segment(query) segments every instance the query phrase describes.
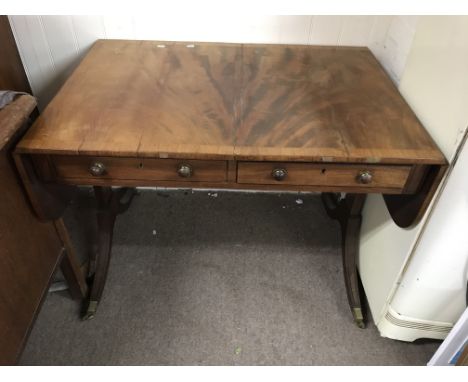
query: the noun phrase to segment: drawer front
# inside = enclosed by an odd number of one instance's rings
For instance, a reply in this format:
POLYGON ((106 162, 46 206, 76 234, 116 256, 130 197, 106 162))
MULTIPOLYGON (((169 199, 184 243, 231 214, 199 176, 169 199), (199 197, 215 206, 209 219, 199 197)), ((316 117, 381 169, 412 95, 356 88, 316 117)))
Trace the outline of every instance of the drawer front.
POLYGON ((99 157, 60 156, 53 156, 52 161, 58 178, 67 179, 92 179, 141 180, 179 181, 196 182, 225 182, 227 178, 227 161, 221 161, 187 160, 169 159, 127 158, 99 157))
POLYGON ((281 185, 279 184, 305 186, 353 187, 372 188, 388 188, 403 189, 407 181, 412 166, 358 165, 332 164, 290 163, 261 162, 238 162, 237 183, 248 184, 281 185))

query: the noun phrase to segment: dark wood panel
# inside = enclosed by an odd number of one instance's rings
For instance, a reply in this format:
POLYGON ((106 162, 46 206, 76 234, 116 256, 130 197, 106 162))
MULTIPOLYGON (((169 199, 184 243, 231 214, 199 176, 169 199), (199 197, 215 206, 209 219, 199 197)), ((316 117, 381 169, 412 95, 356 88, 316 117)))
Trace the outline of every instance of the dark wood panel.
POLYGON ((21 61, 13 34, 10 27, 8 17, 4 15, 0 15, 0 50, 1 54, 0 65, 0 90, 11 90, 31 93, 30 86, 21 61))
POLYGON ((268 184, 273 185, 281 183, 291 185, 296 185, 350 187, 358 187, 363 189, 382 188, 394 188, 403 190, 411 170, 411 166, 389 166, 367 165, 347 165, 296 163, 274 162, 239 162, 238 167, 238 182, 246 184, 268 184), (274 170, 284 173, 284 178, 275 178, 274 170), (360 178, 364 175, 364 179, 360 178))
MULTIPOLYGON (((52 156, 51 160, 58 178, 88 178, 93 179, 97 178, 104 179, 155 180, 197 182, 203 181, 208 182, 225 182, 227 178, 227 161, 211 161, 193 160, 130 158, 58 156, 52 156), (94 175, 90 172, 90 168, 97 164, 102 165, 103 172, 99 175, 94 175), (189 176, 181 176, 178 172, 182 166, 188 166, 190 170, 189 176)), ((43 178, 46 180, 52 176, 47 172, 43 178)))
POLYGON ((15 363, 24 345, 53 273, 61 257, 62 246, 51 223, 39 223, 33 214, 24 195, 16 175, 8 158, 2 153, 0 159, 0 176, 2 180, 0 188, 2 196, 0 200, 0 318, 0 364, 11 364, 15 363))
POLYGON ((410 227, 418 223, 421 219, 429 206, 447 169, 447 166, 430 166, 427 170, 415 175, 422 176, 418 185, 417 191, 409 195, 403 195, 399 196, 393 195, 383 195, 387 208, 393 219, 398 226, 404 228, 410 227))
POLYGON ((34 162, 40 178, 45 182, 61 182, 68 184, 102 185, 106 183, 114 185, 163 185, 167 187, 202 187, 210 185, 217 187, 225 187, 229 184, 233 188, 237 187, 254 189, 259 186, 269 186, 292 190, 313 189, 318 191, 332 187, 342 190, 348 187, 353 190, 360 189, 365 192, 372 192, 376 190, 389 190, 393 193, 407 192, 409 175, 413 173, 411 166, 393 165, 365 165, 273 162, 232 162, 229 168, 227 161, 176 160, 172 159, 125 158, 103 157, 60 156, 34 156, 34 162), (287 173, 287 177, 279 182, 271 176, 274 169, 284 169, 287 173), (181 177, 178 173, 179 168, 184 165, 190 166, 192 172, 189 177, 181 177), (99 175, 92 175, 90 168, 97 163, 102 165, 103 172, 99 175), (371 178, 368 183, 363 183, 359 177, 363 174, 370 174, 371 178), (195 184, 182 185, 187 182, 195 184))
POLYGON ((0 204, 0 230, 2 234, 1 242, 0 271, 0 364, 12 364, 16 362, 24 345, 50 281, 54 271, 61 258, 61 245, 50 223, 38 223, 29 208, 18 183, 11 172, 10 166, 4 167, 0 165, 0 173, 2 177, 2 196, 0 204), (11 221, 15 221, 15 229, 11 225, 11 221))
POLYGON ((86 291, 85 279, 79 270, 74 252, 61 219, 54 222, 40 222, 34 214, 15 166, 11 153, 15 145, 29 124, 28 119, 36 104, 35 99, 28 95, 23 95, 0 111, 0 135, 2 139, 0 146, 0 214, 0 364, 14 364, 20 355, 47 291, 52 276, 61 259, 66 259, 62 263, 65 277, 76 299, 83 298, 86 291), (60 236, 55 228, 60 228, 60 236))
POLYGON ((0 131, 9 130, 8 142, 0 150, 0 224, 0 364, 11 364, 15 363, 24 345, 53 273, 62 255, 62 244, 57 235, 53 224, 39 222, 32 211, 14 167, 10 152, 11 148, 15 143, 18 129, 26 120, 35 103, 32 97, 22 96, 19 100, 0 111, 0 131), (16 103, 21 104, 24 108, 22 115, 16 103), (11 123, 17 128, 11 128, 11 123))

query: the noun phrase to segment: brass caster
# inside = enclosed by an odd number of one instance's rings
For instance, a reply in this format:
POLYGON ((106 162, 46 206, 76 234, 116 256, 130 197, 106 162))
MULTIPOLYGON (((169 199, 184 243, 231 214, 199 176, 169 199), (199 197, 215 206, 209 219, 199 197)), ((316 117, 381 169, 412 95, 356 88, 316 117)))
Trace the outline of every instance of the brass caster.
POLYGON ((353 308, 353 312, 354 320, 356 324, 360 329, 364 329, 366 325, 365 324, 361 308, 353 308))
POLYGON ((356 325, 361 329, 365 329, 366 326, 363 320, 355 320, 356 325))
POLYGON ((99 301, 89 301, 88 306, 86 313, 82 316, 82 320, 85 321, 90 320, 94 318, 97 310, 98 302, 99 301))

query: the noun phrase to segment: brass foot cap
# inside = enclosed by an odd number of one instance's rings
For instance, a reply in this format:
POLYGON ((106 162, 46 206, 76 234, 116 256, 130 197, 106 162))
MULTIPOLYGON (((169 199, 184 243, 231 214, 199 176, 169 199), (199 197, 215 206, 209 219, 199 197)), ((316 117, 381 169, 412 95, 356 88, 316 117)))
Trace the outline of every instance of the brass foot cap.
POLYGON ((353 312, 354 320, 356 324, 360 329, 364 329, 365 327, 365 325, 361 308, 353 308, 353 312))
POLYGON ((365 329, 366 326, 363 320, 355 320, 356 325, 361 329, 365 329))
POLYGON ((98 302, 99 301, 89 301, 87 310, 85 314, 83 315, 82 319, 83 321, 90 320, 94 318, 96 313, 98 302))

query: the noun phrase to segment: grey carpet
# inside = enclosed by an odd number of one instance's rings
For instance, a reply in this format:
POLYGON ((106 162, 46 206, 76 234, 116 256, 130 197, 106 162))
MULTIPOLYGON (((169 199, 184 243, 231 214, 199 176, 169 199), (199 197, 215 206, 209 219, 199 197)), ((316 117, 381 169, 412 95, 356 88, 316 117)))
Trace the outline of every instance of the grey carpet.
MULTIPOLYGON (((339 226, 325 215, 319 196, 311 194, 256 194, 250 193, 171 191, 141 191, 126 214, 119 217, 116 224, 112 259, 107 283, 98 313, 94 321, 82 322, 78 317, 79 307, 63 292, 48 295, 21 360, 24 365, 354 365, 425 365, 438 346, 439 342, 405 343, 382 338, 372 323, 363 331, 353 324, 347 302, 341 266, 339 226), (302 204, 295 202, 300 197, 302 204)), ((93 243, 93 202, 86 190, 69 210, 65 220, 81 257, 93 243)))

